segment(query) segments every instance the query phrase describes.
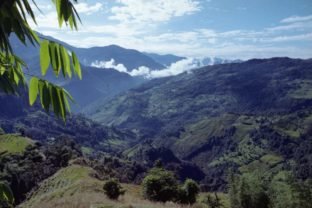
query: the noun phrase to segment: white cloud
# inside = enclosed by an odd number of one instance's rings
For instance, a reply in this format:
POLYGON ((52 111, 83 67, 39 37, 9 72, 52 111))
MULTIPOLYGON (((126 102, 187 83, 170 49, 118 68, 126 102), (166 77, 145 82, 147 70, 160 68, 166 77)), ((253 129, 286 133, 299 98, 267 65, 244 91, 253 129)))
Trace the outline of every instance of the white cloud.
POLYGON ((149 78, 150 77, 151 69, 145 66, 142 66, 138 67, 138 69, 134 69, 130 72, 127 72, 132 76, 141 76, 149 78))
POLYGON ((311 29, 312 27, 312 21, 307 21, 303 22, 294 22, 289 24, 276 26, 276 27, 267 28, 268 31, 285 31, 298 30, 311 29))
POLYGON ((75 4, 75 7, 79 14, 85 14, 90 15, 97 12, 101 11, 103 8, 103 4, 98 2, 93 5, 92 5, 85 3, 81 3, 75 4))
POLYGON ((309 16, 293 16, 286 18, 282 20, 281 19, 281 23, 290 23, 299 22, 312 20, 312 15, 307 15, 309 16))
POLYGON ((279 36, 275 37, 267 38, 263 38, 257 39, 257 41, 262 42, 279 42, 300 41, 304 41, 309 40, 307 41, 312 41, 312 33, 307 33, 309 34, 292 35, 279 36))
POLYGON ((36 19, 37 24, 33 23, 30 19, 29 17, 29 20, 30 26, 36 30, 41 29, 39 28, 43 28, 56 29, 54 30, 60 29, 59 26, 57 19, 57 15, 56 11, 48 11, 50 12, 43 13, 39 13, 37 14, 36 19))
POLYGON ((187 72, 192 70, 201 66, 201 60, 193 58, 186 58, 188 59, 184 59, 172 64, 168 67, 161 70, 152 70, 149 68, 145 66, 141 66, 136 69, 129 70, 122 64, 116 64, 115 60, 113 58, 109 61, 96 61, 91 64, 91 66, 99 68, 110 69, 114 69, 120 72, 126 73, 132 76, 142 76, 149 79, 156 78, 172 76, 180 74, 184 72, 187 72))
POLYGON ((111 61, 96 61, 91 64, 91 66, 99 68, 114 69, 120 72, 122 72, 127 73, 128 71, 126 67, 122 64, 117 64, 114 59, 109 60, 111 61))
POLYGON ((155 70, 151 71, 148 77, 152 78, 156 78, 163 77, 172 76, 180 74, 184 72, 187 72, 199 67, 200 66, 198 60, 197 60, 193 58, 187 58, 189 59, 184 59, 172 64, 168 68, 161 70, 155 70))
POLYGON ((169 20, 174 17, 188 15, 200 10, 199 2, 194 0, 158 0, 118 0, 119 6, 116 6, 111 9, 112 15, 110 19, 119 21, 125 23, 149 23, 147 24, 158 22, 164 22, 169 20))

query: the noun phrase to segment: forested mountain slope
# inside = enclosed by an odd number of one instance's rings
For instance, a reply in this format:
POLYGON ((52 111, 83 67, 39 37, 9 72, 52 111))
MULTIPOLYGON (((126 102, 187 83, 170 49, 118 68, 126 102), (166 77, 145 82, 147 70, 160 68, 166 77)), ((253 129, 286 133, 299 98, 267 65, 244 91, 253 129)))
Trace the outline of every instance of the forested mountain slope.
POLYGON ((211 187, 219 187, 225 180, 226 170, 230 167, 244 171, 254 166, 263 166, 271 170, 294 169, 298 176, 303 178, 312 177, 311 161, 312 91, 312 60, 306 60, 283 58, 274 58, 261 60, 255 59, 243 63, 219 65, 206 67, 173 77, 153 80, 118 97, 95 111, 92 118, 104 124, 132 130, 139 133, 142 137, 148 139, 153 145, 169 147, 179 157, 193 162, 203 168, 207 174, 206 183, 211 187), (296 163, 289 163, 290 159, 296 163))

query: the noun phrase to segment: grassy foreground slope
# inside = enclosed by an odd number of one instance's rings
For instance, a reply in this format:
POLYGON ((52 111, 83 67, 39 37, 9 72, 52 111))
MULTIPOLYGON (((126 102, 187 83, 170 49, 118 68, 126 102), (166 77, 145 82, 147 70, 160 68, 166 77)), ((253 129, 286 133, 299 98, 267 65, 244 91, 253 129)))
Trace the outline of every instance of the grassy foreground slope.
MULTIPOLYGON (((162 208, 160 207, 177 208, 182 206, 172 203, 155 203, 143 199, 141 195, 141 189, 139 185, 123 184, 122 185, 126 192, 124 196, 120 197, 118 201, 111 200, 106 197, 102 189, 104 182, 91 176, 96 172, 89 167, 72 163, 71 165, 60 170, 52 176, 39 184, 39 188, 31 194, 30 198, 24 203, 19 206, 21 208, 56 208, 54 207, 63 208, 68 208, 72 207, 79 208, 127 208, 131 207, 140 208, 162 208)), ((206 205, 197 203, 194 207, 206 207, 206 205)), ((221 194, 221 198, 224 200, 225 196, 221 194)), ((204 196, 199 196, 200 200, 204 196)))

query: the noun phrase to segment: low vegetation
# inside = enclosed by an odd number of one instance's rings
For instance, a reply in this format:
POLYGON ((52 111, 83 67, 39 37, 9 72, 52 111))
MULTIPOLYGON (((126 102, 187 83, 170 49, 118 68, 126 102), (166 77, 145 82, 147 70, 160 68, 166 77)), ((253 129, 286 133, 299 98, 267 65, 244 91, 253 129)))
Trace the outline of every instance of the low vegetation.
POLYGON ((143 194, 144 198, 152 201, 156 201, 163 202, 172 201, 181 204, 186 204, 190 205, 195 203, 200 190, 198 184, 193 180, 187 179, 181 187, 172 172, 165 170, 162 166, 157 166, 150 170, 148 174, 144 179, 142 183, 143 194))
POLYGON ((312 207, 311 203, 312 197, 312 185, 310 180, 304 181, 299 181, 295 179, 293 175, 289 172, 281 172, 275 176, 269 177, 259 170, 256 171, 239 175, 230 175, 229 179, 230 183, 229 196, 231 204, 231 208, 297 208, 301 207, 310 208, 312 207))
MULTIPOLYGON (((85 166, 74 164, 72 164, 67 167, 60 170, 51 177, 40 183, 39 188, 31 194, 28 200, 20 205, 21 208, 54 208, 52 207, 65 208, 73 207, 78 208, 87 208, 91 207, 100 208, 126 208, 130 207, 141 208, 178 208, 182 205, 172 202, 158 202, 145 199, 142 195, 143 188, 139 185, 127 184, 120 184, 125 191, 124 195, 120 196, 119 200, 111 199, 105 193, 103 189, 103 184, 111 184, 112 180, 102 181, 91 176, 96 172, 90 168, 85 166)), ((208 208, 204 203, 199 202, 192 207, 208 208)), ((115 180, 113 184, 116 185, 115 180)))
POLYGON ((143 196, 147 199, 153 201, 159 201, 161 202, 172 201, 176 198, 178 189, 178 183, 172 172, 170 172, 166 170, 161 167, 154 167, 156 168, 151 169, 148 174, 143 180, 142 184, 143 190, 143 196))

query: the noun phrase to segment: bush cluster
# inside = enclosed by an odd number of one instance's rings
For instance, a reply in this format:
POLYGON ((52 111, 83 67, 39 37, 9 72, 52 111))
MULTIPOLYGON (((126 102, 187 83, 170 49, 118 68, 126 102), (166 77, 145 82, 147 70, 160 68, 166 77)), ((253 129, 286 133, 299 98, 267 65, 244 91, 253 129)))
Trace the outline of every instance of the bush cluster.
POLYGON ((104 191, 108 198, 115 200, 117 200, 118 199, 120 195, 124 195, 125 191, 120 184, 116 179, 110 179, 105 183, 103 187, 104 191))
POLYGON ((172 172, 168 171, 163 168, 158 166, 150 170, 149 174, 145 177, 142 183, 143 191, 143 196, 147 199, 153 201, 161 201, 159 202, 173 201, 182 204, 192 204, 196 202, 196 198, 199 192, 199 187, 197 183, 193 180, 187 179, 182 186, 179 185, 177 180, 172 172))

